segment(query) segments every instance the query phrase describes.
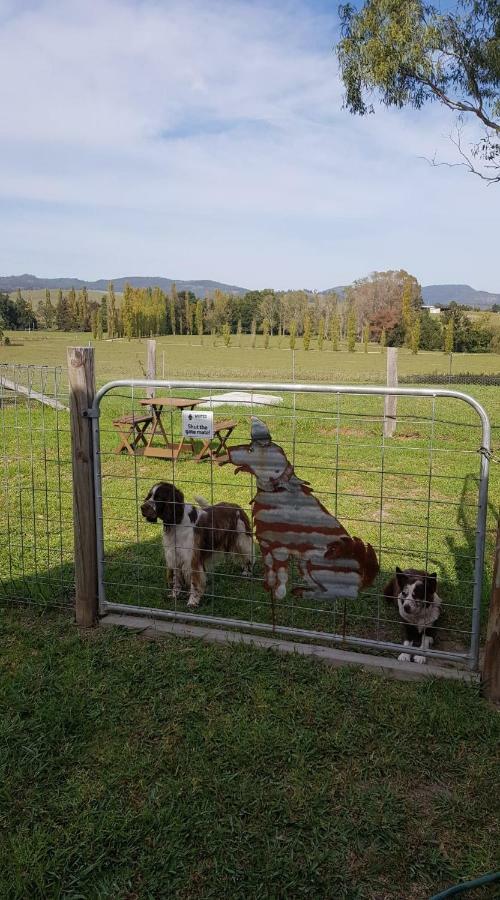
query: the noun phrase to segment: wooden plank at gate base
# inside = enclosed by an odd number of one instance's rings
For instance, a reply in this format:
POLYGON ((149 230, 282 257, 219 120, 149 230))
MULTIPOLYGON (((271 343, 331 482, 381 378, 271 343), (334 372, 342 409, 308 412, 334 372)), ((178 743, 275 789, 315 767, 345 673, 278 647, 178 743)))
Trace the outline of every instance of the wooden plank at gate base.
POLYGON ((500 518, 497 528, 496 546, 492 590, 488 622, 482 673, 484 694, 491 700, 500 701, 500 518))
POLYGON ((67 356, 70 396, 70 414, 73 484, 74 558, 75 556, 75 611, 77 624, 88 627, 96 623, 98 610, 97 587, 97 554, 91 420, 84 417, 84 413, 92 406, 95 394, 94 349, 90 347, 69 347, 67 351, 67 356))
POLYGON ((333 667, 355 666, 379 675, 383 675, 400 680, 419 680, 430 677, 444 678, 472 682, 480 680, 477 674, 465 669, 448 668, 431 664, 425 665, 400 662, 392 658, 371 656, 367 654, 317 645, 306 644, 234 631, 230 631, 204 626, 190 625, 157 620, 144 616, 109 613, 101 619, 101 624, 109 626, 119 626, 140 632, 142 636, 152 639, 159 637, 177 636, 200 639, 206 642, 222 644, 246 644, 257 648, 311 657, 333 667))

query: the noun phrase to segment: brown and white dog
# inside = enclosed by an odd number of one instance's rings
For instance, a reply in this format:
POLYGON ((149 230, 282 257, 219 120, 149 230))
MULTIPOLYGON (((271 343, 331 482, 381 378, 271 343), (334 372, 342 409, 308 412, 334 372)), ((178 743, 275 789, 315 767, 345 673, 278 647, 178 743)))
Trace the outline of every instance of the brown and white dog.
MULTIPOLYGON (((436 641, 436 624, 442 612, 442 602, 437 592, 437 578, 436 573, 427 573, 422 570, 410 569, 402 570, 396 566, 396 573, 383 589, 383 594, 386 599, 394 603, 397 607, 403 628, 404 646, 423 650, 430 649, 436 641)), ((409 662, 413 659, 415 663, 424 664, 428 661, 424 655, 404 652, 397 657, 399 661, 409 662)))
POLYGON ((268 428, 260 419, 252 418, 250 444, 231 446, 229 450, 229 461, 236 466, 236 472, 246 471, 256 478, 257 492, 252 502, 254 523, 263 558, 265 570, 264 582, 274 599, 281 601, 286 595, 289 564, 292 557, 296 558, 300 573, 306 583, 306 588, 299 588, 294 591, 305 598, 326 600, 341 597, 356 597, 359 589, 372 583, 379 569, 378 562, 372 546, 363 542, 360 538, 350 536, 342 525, 314 496, 308 483, 297 477, 283 449, 272 441, 268 428))
POLYGON ((184 585, 189 591, 187 605, 190 609, 198 607, 205 591, 207 570, 210 563, 215 561, 218 554, 236 555, 242 566, 242 574, 247 575, 251 574, 253 544, 250 522, 244 510, 236 504, 223 502, 211 505, 201 497, 196 498, 198 506, 185 503, 183 492, 170 483, 161 482, 151 488, 141 507, 142 515, 150 522, 156 522, 159 518, 163 523, 163 542, 166 565, 172 579, 172 597, 178 600, 184 585))

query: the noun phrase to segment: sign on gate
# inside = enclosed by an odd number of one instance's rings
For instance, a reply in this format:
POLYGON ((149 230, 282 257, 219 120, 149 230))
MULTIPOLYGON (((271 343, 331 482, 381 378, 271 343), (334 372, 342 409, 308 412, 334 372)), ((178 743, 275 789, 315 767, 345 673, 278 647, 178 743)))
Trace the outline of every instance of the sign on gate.
POLYGON ((207 439, 213 437, 213 412, 207 412, 188 410, 183 410, 182 415, 182 432, 184 437, 189 438, 196 438, 207 439))

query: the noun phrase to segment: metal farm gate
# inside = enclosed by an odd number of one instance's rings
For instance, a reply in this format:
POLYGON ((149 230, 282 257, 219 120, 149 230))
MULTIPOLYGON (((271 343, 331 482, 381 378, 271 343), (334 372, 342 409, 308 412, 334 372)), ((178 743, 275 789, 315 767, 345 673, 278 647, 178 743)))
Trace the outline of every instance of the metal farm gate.
POLYGON ((397 567, 436 572, 444 608, 435 647, 421 650, 422 655, 478 669, 491 431, 487 414, 478 402, 462 392, 444 389, 276 383, 255 383, 143 379, 112 381, 99 390, 89 415, 92 419, 100 613, 131 613, 149 617, 284 637, 395 656, 404 650, 396 606, 386 601, 382 589, 397 567), (249 443, 252 416, 261 420, 301 481, 309 483, 316 499, 350 532, 373 546, 381 569, 376 579, 354 599, 317 600, 298 595, 291 590, 303 586, 301 565, 292 567, 289 584, 273 602, 263 583, 263 560, 255 542, 252 574, 242 574, 241 548, 229 540, 229 559, 211 569, 198 610, 187 608, 188 595, 167 585, 160 522, 150 523, 140 510, 152 486, 167 481, 183 492, 187 504, 196 504, 199 494, 212 504, 224 501, 240 505, 250 518, 257 483, 249 470, 237 473, 234 464, 224 464, 227 448, 249 443), (215 441, 183 437, 181 410, 214 413, 215 441), (398 406, 396 415, 387 400, 396 397, 398 406), (397 427, 389 438, 388 416, 397 427))

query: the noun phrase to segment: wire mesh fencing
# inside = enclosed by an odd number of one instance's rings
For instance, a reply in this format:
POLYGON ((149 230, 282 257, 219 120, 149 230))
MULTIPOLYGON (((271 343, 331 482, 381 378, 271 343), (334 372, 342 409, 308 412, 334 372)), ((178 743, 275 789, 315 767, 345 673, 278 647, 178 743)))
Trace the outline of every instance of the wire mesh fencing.
POLYGON ((59 367, 0 364, 0 371, 0 507, 2 511, 2 525, 0 547, 0 598, 4 601, 68 607, 72 605, 74 586, 71 464, 68 395, 63 371, 59 367))
MULTIPOLYGON (((121 382, 100 391, 100 418, 94 422, 99 436, 97 502, 101 534, 100 581, 101 611, 144 611, 148 614, 287 635, 322 642, 332 642, 378 652, 404 652, 399 611, 383 590, 397 568, 436 572, 442 608, 436 627, 436 642, 423 647, 422 656, 477 665, 481 599, 490 589, 481 564, 484 545, 489 560, 491 533, 483 529, 484 483, 487 461, 483 446, 484 435, 478 411, 461 399, 423 389, 398 397, 397 429, 393 438, 384 437, 384 397, 359 386, 353 394, 349 389, 293 385, 245 385, 156 382, 156 399, 147 398, 145 382, 121 382), (241 534, 252 520, 257 484, 255 471, 240 471, 226 459, 226 448, 249 443, 253 416, 263 421, 297 479, 347 531, 373 546, 381 569, 372 584, 353 598, 324 599, 305 589, 308 574, 297 553, 286 560, 286 590, 271 593, 266 561, 257 542, 251 544, 252 564, 249 570, 241 534), (202 454, 203 443, 183 438, 181 408, 213 409, 216 424, 232 423, 231 434, 217 457, 217 437, 202 454), (237 399, 220 397, 224 387, 243 390, 237 399), (205 509, 221 503, 232 504, 242 511, 231 518, 227 507, 205 509), (144 417, 149 414, 140 439, 134 422, 144 417), (124 419, 127 427, 128 447, 123 444, 124 419)), ((490 525, 496 511, 489 507, 490 525)))

